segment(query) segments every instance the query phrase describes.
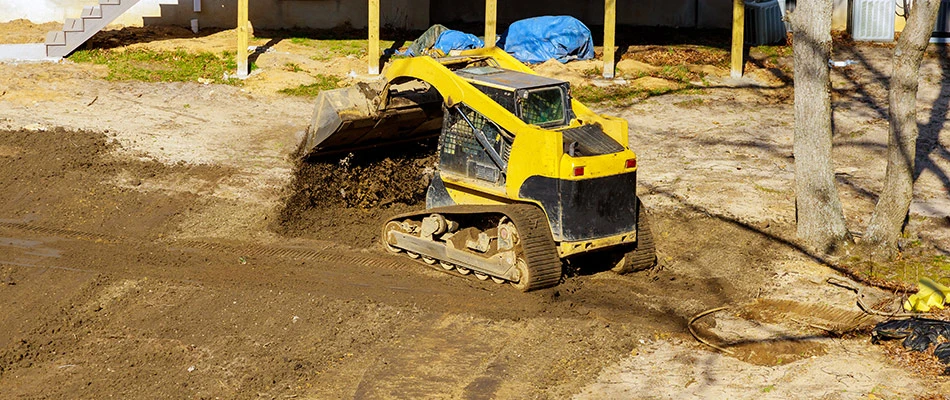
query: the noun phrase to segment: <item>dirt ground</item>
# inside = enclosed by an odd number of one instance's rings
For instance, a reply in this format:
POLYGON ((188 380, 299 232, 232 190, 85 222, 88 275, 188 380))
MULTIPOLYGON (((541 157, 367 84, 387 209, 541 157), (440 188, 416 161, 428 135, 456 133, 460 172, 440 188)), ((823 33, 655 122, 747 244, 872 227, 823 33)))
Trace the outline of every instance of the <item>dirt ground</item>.
MULTIPOLYGON (((381 220, 397 213, 421 208, 431 144, 379 154, 362 154, 300 163, 293 155, 313 112, 310 99, 276 94, 278 89, 308 83, 305 76, 278 68, 290 60, 308 60, 305 69, 345 75, 366 65, 357 58, 313 61, 303 48, 281 40, 258 58, 260 69, 243 87, 197 83, 108 82, 103 67, 76 63, 0 65, 0 257, 0 393, 9 398, 579 398, 779 398, 783 399, 938 398, 950 392, 950 381, 934 358, 917 357, 912 364, 893 356, 899 349, 869 343, 868 327, 881 320, 858 311, 854 293, 825 281, 842 275, 795 244, 792 142, 792 89, 777 62, 764 56, 749 64, 747 78, 733 81, 722 67, 688 59, 692 69, 705 71, 705 89, 652 97, 626 107, 598 109, 630 121, 631 146, 639 156, 639 195, 650 210, 661 265, 648 271, 619 276, 589 264, 554 288, 523 294, 509 287, 447 273, 385 252, 375 243, 381 220), (686 324, 701 311, 731 307, 698 320, 696 333, 732 353, 719 352, 692 339, 686 324)), ((833 72, 837 180, 851 230, 862 232, 881 187, 885 164, 887 47, 862 45, 839 48, 834 57, 859 63, 833 72)), ((946 56, 936 48, 922 69, 919 109, 921 117, 920 171, 908 231, 918 253, 950 257, 950 135, 945 123, 950 97, 946 56)), ((103 35, 118 46, 223 50, 232 44, 233 32, 218 32, 190 40, 164 30, 130 29, 103 35)), ((542 65, 541 70, 586 85, 582 72, 597 64, 542 65)), ((900 296, 857 284, 868 303, 895 309, 900 296)), ((12 40, 35 28, 17 22, 0 25, 0 38, 12 40)), ((633 49, 623 65, 633 71, 654 67, 633 49)))

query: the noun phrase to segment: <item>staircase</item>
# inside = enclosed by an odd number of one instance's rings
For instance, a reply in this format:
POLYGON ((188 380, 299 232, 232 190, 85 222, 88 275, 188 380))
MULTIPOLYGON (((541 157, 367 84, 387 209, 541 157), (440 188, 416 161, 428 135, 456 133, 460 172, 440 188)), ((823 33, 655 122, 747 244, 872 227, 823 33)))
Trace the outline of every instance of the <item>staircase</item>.
POLYGON ((84 7, 80 18, 66 18, 62 31, 52 31, 47 34, 45 44, 48 57, 64 57, 79 47, 96 33, 136 4, 140 0, 100 0, 98 5, 84 7))

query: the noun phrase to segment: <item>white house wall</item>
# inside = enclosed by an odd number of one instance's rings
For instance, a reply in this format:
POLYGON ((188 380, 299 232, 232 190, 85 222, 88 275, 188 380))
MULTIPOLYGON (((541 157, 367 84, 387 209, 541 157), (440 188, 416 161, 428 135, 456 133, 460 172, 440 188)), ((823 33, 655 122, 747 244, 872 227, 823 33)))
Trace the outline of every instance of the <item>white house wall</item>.
MULTIPOLYGON (((250 2, 249 17, 254 27, 271 29, 300 27, 313 28, 332 28, 347 24, 355 28, 367 27, 368 2, 363 0, 255 0, 250 2)), ((229 28, 235 26, 236 0, 202 0, 202 12, 193 13, 192 0, 181 0, 182 6, 163 6, 162 19, 147 22, 161 24, 188 25, 191 19, 197 18, 201 26, 229 28)), ((380 20, 382 25, 399 28, 425 30, 429 25, 429 0, 381 0, 380 20)))
MULTIPOLYGON (((36 23, 55 22, 63 22, 65 18, 76 18, 80 16, 83 7, 98 4, 98 0, 0 0, 0 23, 18 19, 26 19, 36 23)), ((118 18, 113 23, 130 26, 142 26, 144 16, 158 16, 160 11, 159 4, 170 3, 177 3, 178 0, 141 0, 127 12, 118 18)))
MULTIPOLYGON (((319 28, 333 28, 347 23, 356 28, 365 28, 368 11, 367 0, 250 0, 250 19, 255 27, 272 29, 300 27, 319 28)), ((201 12, 194 12, 194 0, 142 0, 113 23, 131 26, 150 24, 190 26, 190 20, 197 18, 200 26, 228 28, 236 25, 236 0, 201 0, 201 12)), ((79 17, 83 7, 97 4, 98 0, 0 0, 0 23, 18 19, 27 19, 36 23, 61 22, 66 18, 79 17)), ((429 0, 381 0, 381 24, 393 27, 424 30, 429 26, 429 0)))
MULTIPOLYGON (((359 29, 366 26, 367 0, 255 0, 250 2, 250 18, 256 28, 290 28, 294 27, 331 28, 346 24, 359 29)), ((733 3, 729 0, 617 0, 617 23, 630 25, 714 28, 730 28, 733 3)), ((159 24, 189 26, 191 20, 197 18, 200 26, 227 28, 235 26, 237 0, 201 0, 201 12, 194 12, 194 0, 142 0, 114 23, 125 25, 159 24)), ((381 0, 381 23, 385 26, 423 30, 432 23, 454 21, 481 22, 484 11, 484 0, 381 0)), ((599 1, 556 0, 530 1, 502 1, 498 1, 498 19, 502 26, 517 19, 541 15, 572 15, 591 25, 603 24, 603 4, 599 1)), ((0 23, 16 19, 28 19, 36 23, 61 22, 68 17, 78 17, 83 7, 96 4, 98 0, 0 0, 0 23)), ((847 0, 834 0, 834 29, 847 29, 847 0)))

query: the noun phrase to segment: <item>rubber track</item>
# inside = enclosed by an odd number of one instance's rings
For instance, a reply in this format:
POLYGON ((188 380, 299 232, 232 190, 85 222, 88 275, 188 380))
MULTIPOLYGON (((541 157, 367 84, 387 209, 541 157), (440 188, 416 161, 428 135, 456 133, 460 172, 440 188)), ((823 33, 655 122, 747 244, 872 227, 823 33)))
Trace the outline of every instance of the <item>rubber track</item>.
POLYGON ((511 219, 519 233, 523 252, 531 278, 524 291, 536 290, 557 285, 560 281, 562 274, 562 263, 558 256, 555 243, 551 233, 547 218, 539 208, 533 205, 525 204, 495 206, 483 205, 463 205, 435 208, 423 211, 403 214, 392 217, 387 223, 391 221, 401 221, 405 219, 416 219, 420 220, 432 214, 471 216, 477 214, 502 214, 511 219))
POLYGON ((641 271, 653 267, 657 260, 654 240, 648 218, 643 205, 638 198, 637 248, 625 254, 630 259, 619 273, 627 273, 635 271, 641 271))
POLYGON ((638 220, 638 232, 637 241, 638 239, 637 249, 631 252, 632 256, 630 265, 633 270, 641 270, 649 268, 655 264, 656 260, 655 246, 651 229, 649 225, 648 219, 645 214, 641 214, 638 220))

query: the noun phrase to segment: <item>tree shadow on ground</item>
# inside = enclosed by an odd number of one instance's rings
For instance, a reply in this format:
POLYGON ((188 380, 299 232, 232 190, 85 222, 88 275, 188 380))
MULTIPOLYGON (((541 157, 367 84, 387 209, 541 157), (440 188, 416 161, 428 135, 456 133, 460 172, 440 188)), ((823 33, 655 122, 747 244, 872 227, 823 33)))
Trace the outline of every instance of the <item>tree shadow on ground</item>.
POLYGON ((684 196, 648 183, 639 183, 652 193, 660 195, 675 201, 682 207, 691 211, 703 214, 735 226, 745 231, 756 234, 781 245, 819 264, 832 269, 853 280, 866 284, 892 290, 904 289, 900 283, 872 281, 849 266, 842 263, 834 256, 826 255, 807 248, 795 239, 781 236, 772 232, 768 232, 747 222, 741 221, 736 218, 711 211, 699 205, 692 203, 684 196))
POLYGON ((950 192, 950 176, 931 159, 932 155, 950 161, 950 151, 940 143, 939 136, 946 123, 950 107, 950 63, 950 51, 946 45, 940 45, 937 49, 937 56, 941 69, 940 92, 932 107, 928 121, 919 125, 919 136, 917 140, 914 177, 915 181, 925 170, 935 174, 942 183, 946 191, 950 192))

